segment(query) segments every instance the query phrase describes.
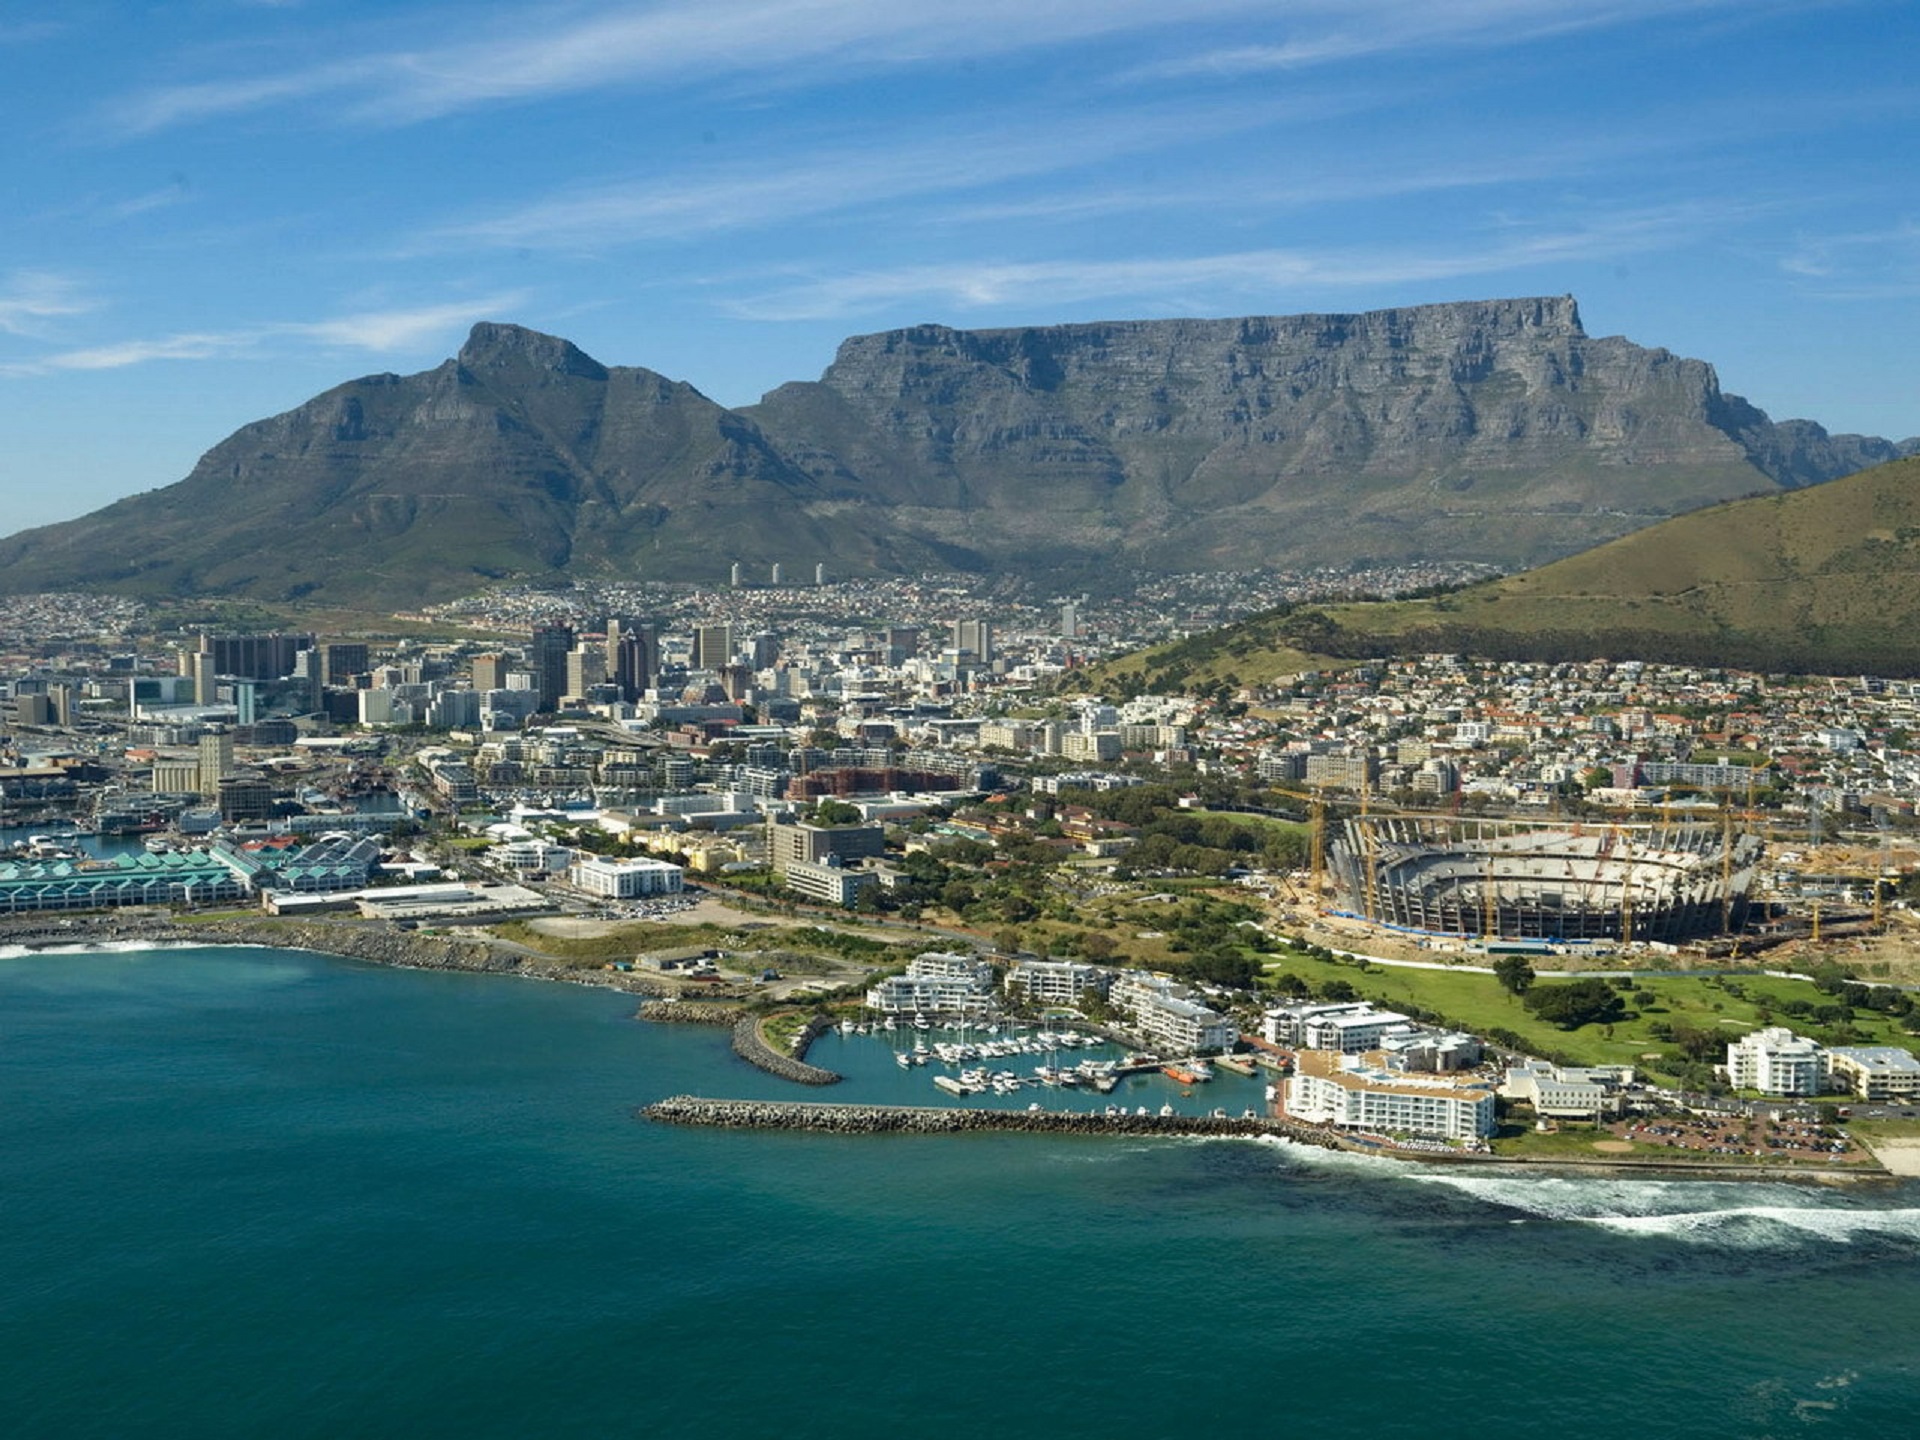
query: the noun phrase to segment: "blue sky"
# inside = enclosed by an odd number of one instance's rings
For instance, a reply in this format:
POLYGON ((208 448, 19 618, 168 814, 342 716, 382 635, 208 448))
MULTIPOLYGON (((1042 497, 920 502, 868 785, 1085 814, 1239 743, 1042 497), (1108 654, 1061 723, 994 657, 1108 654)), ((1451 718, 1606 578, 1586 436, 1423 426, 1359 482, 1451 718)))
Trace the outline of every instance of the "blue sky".
POLYGON ((413 0, 10 0, 0 11, 0 178, 0 533, 71 516, 178 479, 229 431, 360 374, 427 369, 454 351, 474 319, 505 319, 568 336, 605 363, 647 365, 733 405, 824 368, 842 336, 930 320, 969 327, 1139 317, 1340 311, 1507 295, 1576 294, 1588 328, 1713 361, 1725 385, 1773 414, 1899 438, 1920 432, 1920 124, 1920 6, 1881 0, 675 0, 494 5, 413 0))

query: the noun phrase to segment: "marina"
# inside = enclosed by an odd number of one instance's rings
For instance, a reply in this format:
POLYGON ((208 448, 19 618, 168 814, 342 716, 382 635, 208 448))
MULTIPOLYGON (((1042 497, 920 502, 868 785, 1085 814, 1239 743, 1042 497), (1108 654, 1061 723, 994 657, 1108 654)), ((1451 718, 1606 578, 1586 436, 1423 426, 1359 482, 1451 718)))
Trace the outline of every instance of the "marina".
POLYGON ((909 1019, 889 1031, 883 1022, 843 1022, 819 1034, 807 1052, 807 1061, 845 1076, 849 1089, 880 1104, 931 1105, 957 1101, 998 1108, 1062 1110, 1206 1116, 1268 1113, 1267 1085, 1263 1079, 1234 1071, 1217 1075, 1206 1060, 1165 1061, 1084 1031, 1041 1025, 941 1025, 930 1019, 924 1031, 909 1019), (1174 1068, 1190 1078, 1182 1081, 1166 1073, 1174 1068))

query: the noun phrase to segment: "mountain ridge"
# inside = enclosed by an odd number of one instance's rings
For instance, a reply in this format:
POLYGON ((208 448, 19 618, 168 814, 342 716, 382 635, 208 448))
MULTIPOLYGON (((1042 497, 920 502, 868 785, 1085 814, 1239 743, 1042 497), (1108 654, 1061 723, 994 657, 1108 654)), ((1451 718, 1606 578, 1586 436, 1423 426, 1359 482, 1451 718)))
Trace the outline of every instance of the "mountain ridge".
POLYGON ((604 365, 565 339, 501 322, 478 323, 457 355, 426 372, 364 376, 233 432, 178 482, 77 519, 0 539, 0 589, 82 588, 290 600, 351 594, 393 604, 440 598, 508 577, 717 578, 731 561, 875 574, 934 569, 1052 573, 1470 560, 1511 568, 1570 553, 1668 515, 1749 492, 1819 484, 1910 448, 1768 416, 1720 388, 1712 366, 1614 337, 1588 338, 1572 297, 1445 303, 1355 314, 1109 322, 967 331, 931 324, 847 338, 819 380, 790 382, 735 410, 645 367, 604 365))

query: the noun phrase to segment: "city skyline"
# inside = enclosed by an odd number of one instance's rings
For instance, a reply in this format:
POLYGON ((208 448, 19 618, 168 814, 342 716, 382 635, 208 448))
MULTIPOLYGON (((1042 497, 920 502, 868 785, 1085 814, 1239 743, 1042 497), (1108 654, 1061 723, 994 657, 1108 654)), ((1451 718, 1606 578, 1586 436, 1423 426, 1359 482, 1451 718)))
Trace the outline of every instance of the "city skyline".
POLYGON ((842 336, 924 321, 978 327, 1136 317, 1348 311, 1501 295, 1574 293, 1589 329, 1713 362, 1725 386, 1773 414, 1899 439, 1920 431, 1920 399, 1896 345, 1915 317, 1917 230, 1896 156, 1920 103, 1882 64, 1916 28, 1912 12, 1878 4, 1485 0, 1450 6, 1206 1, 1168 12, 1131 1, 885 7, 865 1, 556 6, 534 22, 516 9, 208 2, 161 16, 109 3, 19 6, 0 29, 17 144, 6 163, 17 214, 0 268, 1 534, 68 517, 176 480, 228 432, 360 374, 427 369, 452 353, 473 320, 499 318, 566 335, 605 363, 649 366, 734 406, 822 369, 842 336))

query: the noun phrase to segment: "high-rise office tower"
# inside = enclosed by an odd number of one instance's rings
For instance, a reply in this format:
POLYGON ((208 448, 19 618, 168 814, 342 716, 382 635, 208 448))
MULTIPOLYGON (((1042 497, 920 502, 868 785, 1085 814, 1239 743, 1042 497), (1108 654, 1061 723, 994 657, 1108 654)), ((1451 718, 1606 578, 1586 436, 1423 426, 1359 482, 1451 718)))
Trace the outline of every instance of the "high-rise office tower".
POLYGON ((977 661, 984 664, 993 660, 992 631, 990 622, 979 620, 962 620, 951 623, 951 642, 954 648, 971 652, 977 661))
POLYGON ((507 662, 501 654, 493 653, 474 657, 472 668, 473 690, 483 693, 506 688, 507 662))
POLYGON ((197 706, 210 706, 216 703, 216 693, 214 657, 210 650, 203 649, 193 653, 191 657, 193 688, 193 703, 197 706))
POLYGON ((273 634, 201 635, 198 649, 211 655, 215 674, 262 680, 280 679, 293 673, 298 652, 313 645, 312 635, 273 634))
POLYGON ((320 665, 320 683, 325 687, 344 688, 352 684, 355 678, 370 671, 370 648, 363 642, 327 642, 318 646, 320 665))
POLYGON ((567 681, 565 693, 572 696, 585 696, 589 690, 604 683, 606 678, 606 656, 599 644, 583 643, 569 653, 567 660, 567 681))
POLYGON ((695 631, 691 662, 694 669, 716 670, 731 661, 733 654, 733 626, 729 623, 698 626, 695 631))
POLYGON ((235 773, 233 735, 224 729, 215 729, 203 733, 198 739, 199 770, 199 791, 202 796, 213 797, 219 795, 219 781, 235 773))
POLYGON ((528 653, 529 667, 538 678, 540 694, 539 709, 545 713, 557 709, 559 698, 567 692, 568 657, 574 646, 574 635, 570 626, 562 623, 534 626, 528 653))
POLYGON ((652 631, 631 621, 613 620, 608 625, 608 664, 612 679, 619 688, 622 702, 632 703, 652 684, 658 667, 656 642, 652 631))

